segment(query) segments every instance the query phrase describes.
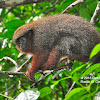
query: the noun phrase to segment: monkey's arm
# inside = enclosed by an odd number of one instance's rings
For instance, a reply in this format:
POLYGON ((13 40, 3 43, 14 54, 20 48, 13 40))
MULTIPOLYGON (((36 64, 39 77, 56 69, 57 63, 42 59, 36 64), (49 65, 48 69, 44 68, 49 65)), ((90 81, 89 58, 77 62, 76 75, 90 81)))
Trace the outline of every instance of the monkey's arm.
POLYGON ((27 69, 26 75, 29 79, 34 80, 33 77, 33 73, 39 70, 40 67, 44 65, 42 64, 46 64, 45 63, 48 58, 49 52, 37 52, 39 53, 35 53, 33 58, 32 61, 31 67, 28 71, 27 69))
POLYGON ((43 70, 52 69, 57 66, 61 56, 61 54, 60 54, 58 45, 54 46, 56 47, 53 47, 49 55, 47 63, 43 68, 43 65, 41 69, 43 70))

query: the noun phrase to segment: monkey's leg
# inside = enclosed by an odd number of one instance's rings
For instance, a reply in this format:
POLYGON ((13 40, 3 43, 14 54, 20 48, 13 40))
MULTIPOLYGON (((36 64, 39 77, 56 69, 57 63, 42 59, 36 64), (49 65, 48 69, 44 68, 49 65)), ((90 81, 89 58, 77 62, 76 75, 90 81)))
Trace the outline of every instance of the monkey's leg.
POLYGON ((38 70, 42 65, 43 67, 43 65, 46 61, 48 58, 49 53, 47 52, 42 52, 40 53, 41 52, 34 54, 34 56, 32 60, 31 68, 28 70, 27 69, 26 75, 29 79, 33 80, 33 73, 37 71, 38 71, 38 70))
POLYGON ((56 67, 59 61, 61 56, 59 50, 57 46, 53 48, 50 53, 48 59, 47 63, 44 65, 45 66, 41 68, 44 70, 46 70, 51 68, 51 69, 55 67, 55 65, 56 67))

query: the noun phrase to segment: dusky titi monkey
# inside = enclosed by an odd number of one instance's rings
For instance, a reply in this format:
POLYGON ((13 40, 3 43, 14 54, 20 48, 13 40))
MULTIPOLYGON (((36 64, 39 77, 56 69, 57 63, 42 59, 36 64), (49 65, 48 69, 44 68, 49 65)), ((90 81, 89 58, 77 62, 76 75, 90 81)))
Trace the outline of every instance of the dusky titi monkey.
MULTIPOLYGON (((81 62, 85 62, 89 61, 89 56, 93 48, 96 44, 100 43, 100 38, 98 34, 98 31, 88 22, 80 17, 74 15, 69 15, 63 14, 59 15, 49 16, 33 22, 26 24, 18 28, 15 32, 13 36, 13 40, 15 43, 19 51, 23 52, 24 53, 28 53, 33 54, 33 58, 32 62, 31 67, 26 73, 27 77, 32 80, 32 74, 40 69, 43 70, 49 69, 51 65, 52 66, 57 66, 58 63, 60 58, 63 56, 67 55, 71 60, 76 60, 81 62)), ((98 54, 93 60, 93 62, 100 62, 100 54, 98 54)))

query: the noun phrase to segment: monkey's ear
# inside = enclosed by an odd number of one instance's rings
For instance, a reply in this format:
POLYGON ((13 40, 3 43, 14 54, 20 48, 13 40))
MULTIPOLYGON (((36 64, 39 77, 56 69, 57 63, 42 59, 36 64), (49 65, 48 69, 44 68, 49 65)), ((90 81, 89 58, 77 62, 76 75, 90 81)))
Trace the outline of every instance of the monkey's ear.
POLYGON ((28 36, 30 36, 30 38, 33 34, 34 35, 33 29, 31 29, 27 31, 28 36))

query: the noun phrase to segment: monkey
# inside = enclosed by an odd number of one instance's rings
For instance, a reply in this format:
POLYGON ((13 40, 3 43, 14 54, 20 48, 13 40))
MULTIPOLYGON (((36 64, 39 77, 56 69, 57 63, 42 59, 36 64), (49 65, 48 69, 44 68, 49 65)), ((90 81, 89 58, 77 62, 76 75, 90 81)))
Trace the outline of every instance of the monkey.
MULTIPOLYGON (((14 32, 13 39, 13 40, 16 45, 18 50, 26 54, 28 53, 33 55, 33 57, 30 69, 26 71, 26 75, 29 79, 33 80, 32 75, 39 70, 39 69, 44 70, 50 69, 51 66, 57 66, 59 61, 62 56, 68 56, 70 60, 76 60, 82 62, 86 62, 90 61, 89 56, 92 50, 96 44, 100 43, 100 38, 99 33, 94 27, 94 26, 84 19, 78 16, 67 14, 61 14, 59 15, 48 16, 38 20, 39 21, 34 21, 30 23, 21 26, 14 32)), ((93 62, 100 62, 100 53, 93 59, 93 62)))

